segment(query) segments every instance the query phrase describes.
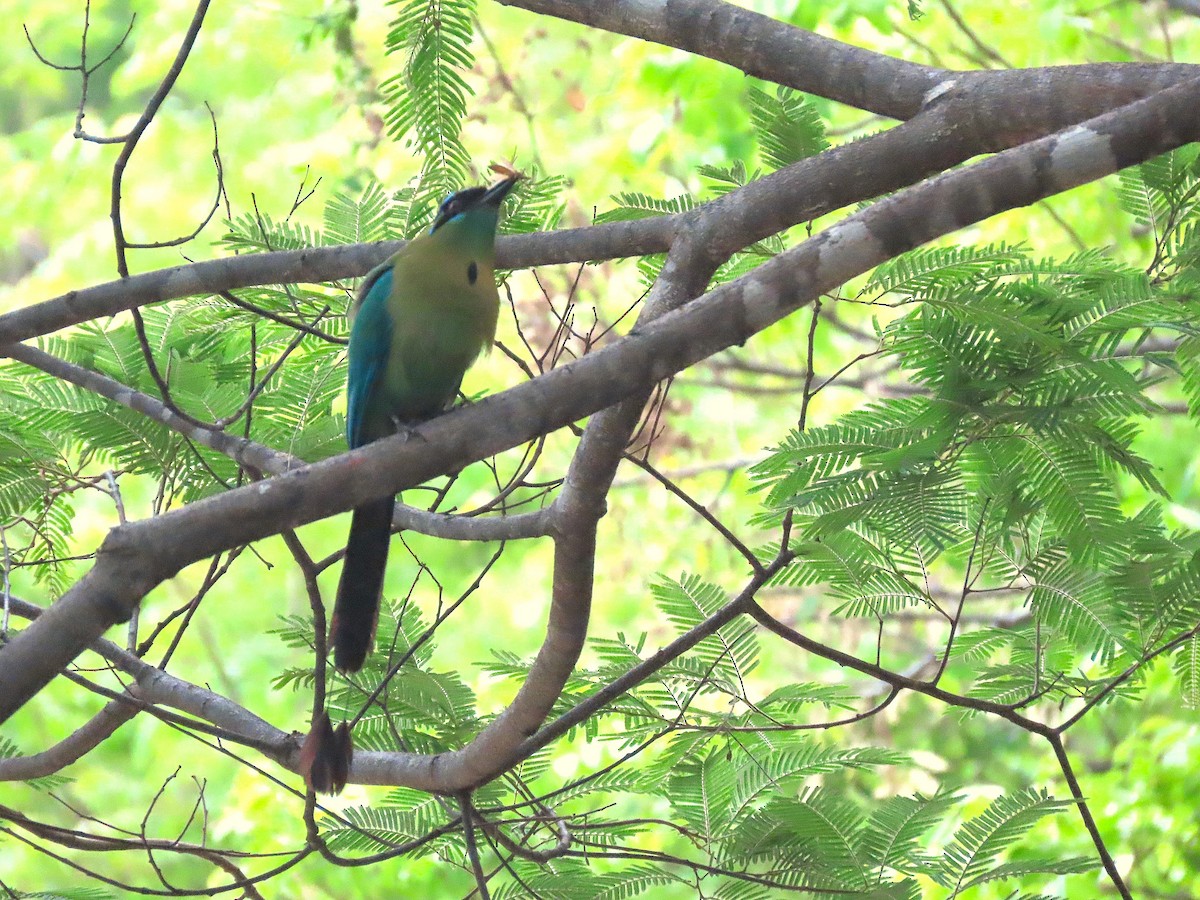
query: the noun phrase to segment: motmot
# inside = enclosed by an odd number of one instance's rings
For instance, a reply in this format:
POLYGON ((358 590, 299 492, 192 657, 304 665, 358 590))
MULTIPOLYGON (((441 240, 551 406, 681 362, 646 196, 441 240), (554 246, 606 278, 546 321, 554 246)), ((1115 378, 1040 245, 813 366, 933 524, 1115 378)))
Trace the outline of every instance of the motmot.
MULTIPOLYGON (((471 187, 450 195, 441 203, 430 229, 366 275, 351 310, 346 439, 353 450, 438 415, 454 401, 467 368, 493 344, 500 305, 494 274, 494 242, 501 204, 521 176, 511 170, 496 166, 506 177, 490 187, 471 187)), ((360 670, 374 642, 396 498, 390 496, 354 508, 330 631, 335 666, 344 673, 360 670)))

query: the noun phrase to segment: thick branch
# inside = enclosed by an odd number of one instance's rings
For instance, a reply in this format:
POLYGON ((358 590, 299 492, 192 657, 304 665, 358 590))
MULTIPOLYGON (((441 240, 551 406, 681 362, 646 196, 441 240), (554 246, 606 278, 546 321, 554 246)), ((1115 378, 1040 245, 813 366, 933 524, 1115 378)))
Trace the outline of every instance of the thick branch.
POLYGON ((748 75, 815 94, 896 119, 908 119, 920 109, 925 94, 949 73, 940 70, 892 58, 812 33, 740 7, 715 0, 671 0, 652 4, 637 0, 607 0, 601 4, 584 0, 497 0, 503 4, 680 49, 724 63, 748 75))
POLYGON ((923 66, 836 41, 719 0, 668 0, 656 4, 632 0, 497 0, 501 3, 672 47, 724 63, 749 75, 898 120, 907 120, 921 112, 929 92, 954 80, 967 83, 980 100, 979 117, 993 132, 1010 134, 1024 129, 1026 139, 1047 133, 1045 125, 1054 120, 1062 128, 1061 112, 1074 107, 1074 122, 1197 75, 1197 66, 1179 64, 1100 64, 982 72, 956 72, 923 66))
MULTIPOLYGON (((254 285, 328 282, 361 275, 402 247, 404 242, 391 241, 236 256, 173 267, 75 291, 0 316, 0 355, 7 355, 6 345, 140 306, 195 295, 207 295, 254 285)), ((675 217, 630 221, 536 235, 521 235, 502 238, 498 243, 498 266, 511 269, 550 264, 605 260, 667 251, 675 217)))

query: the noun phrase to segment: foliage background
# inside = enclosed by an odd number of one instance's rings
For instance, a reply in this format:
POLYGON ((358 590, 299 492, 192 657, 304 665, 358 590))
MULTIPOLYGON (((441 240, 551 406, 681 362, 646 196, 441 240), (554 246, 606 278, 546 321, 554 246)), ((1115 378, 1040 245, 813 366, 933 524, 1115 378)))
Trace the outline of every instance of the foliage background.
MULTIPOLYGON (((123 201, 132 232, 147 241, 188 231, 208 211, 214 183, 208 103, 218 123, 226 191, 235 218, 255 208, 276 220, 286 217, 301 184, 317 187, 291 221, 320 229, 326 200, 363 191, 371 177, 396 189, 420 169, 409 148, 388 136, 380 86, 397 68, 383 50, 394 6, 301 0, 217 6, 177 86, 134 158, 123 201)), ((586 224, 621 192, 665 198, 707 190, 700 166, 759 165, 747 78, 708 60, 482 3, 463 139, 477 168, 505 157, 567 179, 563 224, 586 224)), ((0 312, 114 277, 107 188, 114 150, 71 139, 78 83, 37 63, 20 30, 23 23, 47 57, 66 61, 76 52, 82 11, 76 4, 15 0, 0 17, 0 312)), ((1150 669, 1138 703, 1115 701, 1072 731, 1070 743, 1102 830, 1145 877, 1145 896, 1200 896, 1200 837, 1194 800, 1200 791, 1200 728, 1164 661, 1150 669)), ((153 811, 154 820, 183 823, 195 801, 194 778, 204 781, 210 837, 260 852, 295 846, 299 804, 250 771, 141 716, 73 768, 59 792, 135 830, 158 786, 177 772, 153 811)), ((838 745, 894 746, 909 759, 874 773, 839 773, 826 783, 855 798, 957 789, 968 817, 1000 793, 1034 786, 1064 797, 1057 764, 1031 737, 984 716, 962 720, 912 694, 873 720, 837 732, 838 745)), ((218 607, 183 641, 175 665, 273 721, 307 728, 307 694, 270 686, 281 670, 308 662, 271 632, 282 616, 307 614, 302 585, 273 540, 240 560, 210 599, 218 607)), ((621 476, 602 529, 598 570, 607 573, 593 612, 593 637, 646 634, 653 646, 675 633, 653 604, 658 576, 694 572, 734 590, 743 576, 727 546, 632 469, 621 476)), ((781 440, 799 412, 795 391, 762 397, 721 387, 721 372, 702 367, 672 388, 672 419, 653 456, 661 470, 706 469, 686 482, 693 494, 745 529, 762 497, 752 492, 745 466, 781 440)), ((1039 1, 1004 5, 964 1, 956 8, 1013 65, 1196 56, 1200 28, 1156 4, 1039 1)), ((484 668, 500 648, 522 657, 537 649, 545 613, 547 549, 535 546, 505 555, 467 625, 440 630, 437 661, 476 689, 484 712, 500 709, 513 685, 484 668)), ((175 52, 191 3, 116 1, 92 9, 92 46, 109 47, 136 11, 136 26, 126 47, 93 85, 86 126, 96 132, 121 132, 136 116, 175 52)), ((748 4, 766 14, 895 56, 972 68, 976 51, 939 3, 911 21, 902 2, 761 2, 748 4)), ((959 243, 1024 242, 1035 256, 1067 255, 1079 241, 1144 266, 1152 238, 1115 204, 1115 178, 1029 210, 1014 211, 957 236, 959 243)), ((367 869, 335 869, 313 858, 276 882, 277 896, 320 897, 404 891, 414 896, 461 896, 474 884, 466 872, 431 857, 398 860, 367 869)), ((1194 422, 1159 416, 1136 447, 1161 465, 1168 524, 1198 527, 1194 422)), ((49 745, 97 708, 97 700, 58 683, 20 714, 4 735, 26 751, 49 745)), ((642 289, 633 262, 587 267, 576 300, 613 320, 642 289)), ((856 680, 778 643, 764 642, 752 678, 764 692, 784 681, 856 680)), ((0 857, 5 882, 31 890, 79 886, 79 876, 12 840, 3 840, 0 857)), ((833 604, 813 594, 789 600, 819 638, 850 649, 872 647, 872 624, 829 617, 833 604)), ((801 369, 806 317, 794 317, 744 349, 755 360, 801 369)), ((1021 847, 1051 846, 1060 858, 1091 855, 1091 844, 1071 812, 1044 820, 1021 847)), ((578 737, 556 746, 549 767, 558 780, 583 774, 616 758, 617 748, 578 737)), ((134 272, 227 253, 216 223, 185 248, 137 251, 134 272)), ((413 546, 453 593, 474 577, 460 549, 417 538, 413 546)), ((90 549, 116 520, 111 504, 80 498, 72 524, 76 546, 90 549)), ((147 622, 194 593, 204 570, 195 566, 150 595, 147 622)), ((1089 896, 1103 889, 1101 872, 1024 883, 1053 896, 1089 896)), ((151 514, 154 483, 129 477, 121 482, 130 518, 151 514)), ((469 377, 467 392, 502 388, 513 375, 495 355, 469 377)), ((304 529, 304 540, 331 553, 345 537, 342 517, 304 529)), ((29 810, 59 808, 29 786, 3 784, 3 803, 29 810)), ((18 569, 13 591, 39 603, 52 600, 54 586, 18 569)), ((833 392, 813 405, 816 425, 847 411, 857 395, 833 392)), ((522 275, 512 282, 527 323, 537 321, 538 287, 522 275)), ((863 126, 861 115, 817 101, 832 130, 863 126)), ((625 797, 622 814, 664 815, 663 799, 625 797)), ((817 369, 835 369, 846 352, 832 336, 818 346, 817 369)), ((1148 500, 1143 488, 1127 477, 1120 486, 1123 509, 1132 514, 1148 500)), ((389 568, 389 590, 401 595, 416 573, 408 559, 389 568)), ((910 628, 912 661, 926 653, 927 626, 917 617, 910 628)), ((334 803, 349 808, 381 793, 353 786, 334 803)), ((659 830, 644 837, 649 845, 682 850, 682 838, 659 830)), ((203 878, 203 863, 172 860, 173 876, 203 878)), ((545 274, 556 297, 576 275, 575 269, 545 274)), ((1015 880, 979 889, 978 897, 1008 897, 1015 880)), ((691 888, 662 886, 654 896, 690 896, 691 888)), ((66 565, 55 576, 64 584, 83 568, 66 565)), ((435 599, 428 583, 420 601, 428 612, 435 599)))

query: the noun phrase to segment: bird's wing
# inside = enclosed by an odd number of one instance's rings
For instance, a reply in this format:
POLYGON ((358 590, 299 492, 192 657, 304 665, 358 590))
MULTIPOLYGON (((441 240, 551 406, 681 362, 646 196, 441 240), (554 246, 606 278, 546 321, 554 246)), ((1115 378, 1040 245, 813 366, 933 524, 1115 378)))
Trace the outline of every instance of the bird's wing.
POLYGON ((352 328, 349 349, 348 397, 346 438, 349 447, 353 449, 366 444, 367 409, 371 398, 387 366, 393 332, 393 320, 386 303, 393 286, 393 268, 387 267, 375 277, 358 307, 352 328))

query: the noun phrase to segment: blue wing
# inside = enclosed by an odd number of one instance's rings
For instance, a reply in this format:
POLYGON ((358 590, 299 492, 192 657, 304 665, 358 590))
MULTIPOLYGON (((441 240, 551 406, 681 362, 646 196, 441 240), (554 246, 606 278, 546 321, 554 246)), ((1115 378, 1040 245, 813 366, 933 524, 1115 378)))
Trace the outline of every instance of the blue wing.
POLYGON ((371 440, 367 434, 367 411, 372 396, 385 371, 392 342, 393 322, 387 303, 393 284, 393 269, 389 266, 381 271, 370 284, 356 314, 351 331, 349 347, 348 404, 346 430, 347 443, 351 449, 359 447, 371 440))

